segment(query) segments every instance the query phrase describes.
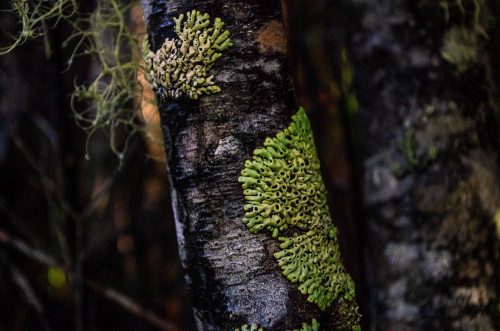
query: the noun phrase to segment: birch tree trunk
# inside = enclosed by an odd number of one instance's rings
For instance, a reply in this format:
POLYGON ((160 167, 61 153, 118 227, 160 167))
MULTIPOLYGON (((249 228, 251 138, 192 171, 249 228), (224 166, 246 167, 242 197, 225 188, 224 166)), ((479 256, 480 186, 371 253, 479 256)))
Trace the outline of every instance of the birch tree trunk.
POLYGON ((492 72, 488 56, 494 15, 485 1, 376 1, 355 0, 342 2, 355 76, 355 82, 359 103, 365 166, 366 240, 368 260, 368 286, 371 291, 371 317, 377 330, 499 330, 499 298, 500 252, 499 239, 500 177, 498 153, 498 117, 499 101, 492 78, 492 72))
POLYGON ((167 38, 177 38, 173 32, 178 17, 193 10, 210 14, 210 20, 221 18, 233 44, 209 71, 221 92, 201 96, 197 99, 160 100, 159 106, 171 185, 180 256, 186 272, 186 279, 192 295, 195 319, 199 330, 233 330, 247 324, 257 324, 267 330, 297 329, 316 318, 322 329, 331 329, 348 314, 355 314, 356 304, 341 298, 324 311, 307 301, 307 295, 300 294, 296 285, 286 279, 273 254, 279 251, 279 241, 264 233, 252 234, 243 223, 245 200, 242 187, 238 180, 246 160, 251 159, 254 149, 261 147, 266 137, 273 137, 291 124, 291 118, 298 110, 287 65, 286 44, 282 23, 280 2, 272 0, 194 1, 180 0, 176 1, 142 0, 142 6, 153 52, 157 51, 167 38))

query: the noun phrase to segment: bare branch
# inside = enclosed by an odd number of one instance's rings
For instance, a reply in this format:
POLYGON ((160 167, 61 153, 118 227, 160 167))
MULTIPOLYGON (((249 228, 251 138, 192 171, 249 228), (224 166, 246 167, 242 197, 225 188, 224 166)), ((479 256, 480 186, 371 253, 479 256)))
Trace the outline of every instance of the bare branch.
POLYGON ((172 323, 168 322, 163 319, 159 318, 155 313, 148 311, 144 310, 141 306, 128 297, 122 294, 114 289, 107 287, 105 287, 97 282, 87 279, 85 284, 90 288, 99 293, 109 300, 117 304, 125 310, 131 313, 148 321, 152 325, 156 326, 162 330, 178 330, 172 323))
MULTIPOLYGON (((144 309, 132 299, 114 289, 101 284, 93 279, 85 279, 85 283, 89 288, 102 295, 102 296, 118 305, 128 312, 146 321, 150 324, 155 326, 162 330, 170 330, 174 331, 178 329, 170 322, 163 319, 153 312, 148 311, 144 309)), ((0 229, 0 242, 5 244, 23 254, 46 266, 51 267, 59 268, 65 271, 69 277, 74 277, 73 272, 65 268, 52 257, 41 251, 30 247, 21 240, 12 236, 2 229, 0 229)))
POLYGON ((57 262, 54 258, 37 249, 31 247, 26 244, 21 240, 13 237, 1 228, 0 230, 0 242, 2 242, 17 250, 19 252, 27 256, 44 265, 59 268, 64 269, 61 264, 57 262))
POLYGON ((20 290, 26 301, 33 309, 36 313, 44 329, 48 331, 52 330, 45 316, 45 310, 39 299, 37 297, 26 276, 22 273, 7 259, 6 254, 0 254, 0 259, 6 266, 10 270, 12 281, 17 285, 20 290))

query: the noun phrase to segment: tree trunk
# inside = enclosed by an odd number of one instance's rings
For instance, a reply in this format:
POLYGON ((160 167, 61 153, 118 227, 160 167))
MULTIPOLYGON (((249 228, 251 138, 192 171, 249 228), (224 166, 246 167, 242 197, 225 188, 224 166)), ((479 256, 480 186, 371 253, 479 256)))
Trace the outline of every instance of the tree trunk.
POLYGON ((264 231, 252 234, 243 222, 246 202, 242 186, 238 181, 247 160, 251 160, 253 151, 263 146, 266 137, 274 137, 292 123, 292 117, 299 109, 295 101, 289 70, 279 1, 143 1, 142 5, 153 51, 157 51, 167 38, 179 38, 173 33, 178 27, 178 17, 194 10, 209 14, 212 22, 218 17, 225 23, 224 28, 229 31, 233 46, 225 51, 210 70, 214 83, 220 87, 220 92, 191 99, 157 87, 160 102, 159 106, 164 136, 180 255, 186 274, 187 283, 192 294, 195 319, 199 330, 233 330, 247 324, 257 324, 267 330, 296 329, 316 319, 323 329, 332 329, 341 322, 347 323, 349 313, 357 319, 355 302, 341 297, 336 299, 334 304, 324 311, 307 301, 308 296, 300 293, 297 285, 287 280, 273 255, 280 250, 280 241, 264 231))
POLYGON ((343 1, 351 55, 355 72, 355 83, 359 102, 365 169, 366 238, 368 262, 368 285, 371 290, 371 317, 377 330, 492 330, 500 328, 499 296, 500 254, 498 209, 500 205, 498 145, 498 97, 491 77, 492 71, 488 61, 488 44, 494 16, 484 1, 353 1, 343 1))

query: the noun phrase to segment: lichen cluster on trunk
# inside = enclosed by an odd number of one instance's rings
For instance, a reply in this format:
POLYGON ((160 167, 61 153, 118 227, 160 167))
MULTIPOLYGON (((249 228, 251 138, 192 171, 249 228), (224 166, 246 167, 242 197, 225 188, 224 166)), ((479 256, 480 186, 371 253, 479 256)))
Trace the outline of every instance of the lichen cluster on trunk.
MULTIPOLYGON (((186 272, 186 279, 192 295, 195 319, 199 330, 232 330, 248 325, 258 325, 266 330, 297 329, 311 321, 327 330, 341 324, 348 325, 350 316, 357 318, 356 305, 348 293, 349 301, 342 296, 325 310, 307 301, 308 296, 301 293, 284 275, 273 254, 278 253, 280 242, 267 235, 250 233, 243 222, 245 201, 242 187, 238 180, 247 160, 251 158, 254 150, 262 146, 267 137, 272 137, 290 125, 292 118, 299 108, 295 101, 288 65, 280 1, 143 1, 142 5, 148 29, 151 59, 167 38, 175 40, 174 22, 183 14, 196 10, 214 20, 218 18, 223 22, 233 46, 224 50, 224 54, 210 68, 211 80, 221 89, 210 95, 201 94, 191 99, 178 94, 173 98, 164 97, 159 104, 172 191, 172 197, 181 259, 186 272)), ((172 73, 176 69, 172 66, 168 72, 172 73)))

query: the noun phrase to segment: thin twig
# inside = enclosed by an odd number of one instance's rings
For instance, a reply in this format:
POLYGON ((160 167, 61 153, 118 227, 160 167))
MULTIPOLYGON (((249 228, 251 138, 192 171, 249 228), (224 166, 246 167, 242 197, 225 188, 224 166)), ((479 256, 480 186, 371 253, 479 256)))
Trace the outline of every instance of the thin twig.
POLYGON ((42 264, 53 267, 64 269, 62 265, 58 263, 55 259, 41 251, 37 249, 31 247, 26 244, 20 239, 14 238, 1 228, 0 231, 0 241, 6 244, 27 256, 42 264))
POLYGON ((175 326, 171 323, 164 320, 160 318, 153 312, 144 310, 141 306, 128 297, 119 292, 114 289, 107 287, 103 286, 97 282, 96 282, 87 278, 86 283, 88 287, 101 294, 109 300, 117 304, 127 311, 148 321, 150 324, 155 326, 162 330, 177 330, 175 326))
POLYGON ((26 301, 33 309, 36 313, 43 327, 47 331, 51 331, 52 329, 49 324, 45 316, 45 310, 39 299, 37 297, 28 280, 26 276, 22 273, 8 260, 4 253, 0 254, 0 259, 6 266, 10 270, 11 274, 12 281, 16 284, 22 293, 26 301))
MULTIPOLYGON (((163 330, 175 331, 178 329, 171 323, 161 318, 153 312, 148 311, 144 309, 132 299, 112 288, 106 286, 92 279, 86 279, 85 284, 91 289, 100 294, 107 299, 117 304, 125 310, 134 315, 163 330)), ((51 256, 39 250, 30 247, 21 240, 12 236, 1 228, 0 230, 0 242, 1 242, 13 248, 27 256, 46 266, 57 268, 64 270, 69 276, 73 276, 71 271, 67 270, 51 256)))
POLYGON ((19 231, 21 232, 23 236, 27 238, 36 246, 42 246, 42 240, 39 235, 32 230, 9 205, 7 201, 4 196, 0 194, 0 209, 6 216, 6 220, 19 231))

